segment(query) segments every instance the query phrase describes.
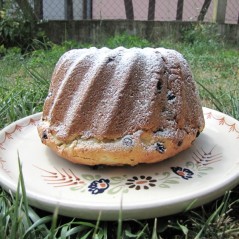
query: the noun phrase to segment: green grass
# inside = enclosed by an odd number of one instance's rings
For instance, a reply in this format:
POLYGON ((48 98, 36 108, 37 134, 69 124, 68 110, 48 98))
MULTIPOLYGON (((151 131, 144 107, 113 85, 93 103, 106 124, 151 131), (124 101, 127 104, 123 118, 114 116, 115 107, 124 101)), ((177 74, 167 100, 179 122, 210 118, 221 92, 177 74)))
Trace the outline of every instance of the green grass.
MULTIPOLYGON (((233 189, 222 197, 204 206, 183 212, 176 215, 153 219, 143 220, 133 220, 122 221, 119 212, 119 221, 105 222, 100 220, 94 221, 66 217, 58 215, 57 210, 52 214, 32 207, 28 205, 24 187, 24 178, 20 172, 17 194, 12 195, 0 188, 0 238, 22 239, 33 238, 68 238, 119 239, 136 238, 140 239, 195 238, 239 238, 239 186, 233 189), (23 192, 21 197, 19 192, 23 192)), ((175 49, 181 52, 190 64, 199 88, 202 101, 204 106, 219 110, 239 119, 239 49, 235 46, 230 46, 217 39, 204 36, 200 28, 200 32, 186 33, 182 42, 174 42, 168 39, 153 43, 135 37, 122 35, 107 40, 97 47, 106 46, 113 48, 122 45, 128 47, 143 47, 150 46, 157 47, 161 46, 175 49), (196 37, 198 33, 200 41, 196 37)), ((15 49, 8 51, 7 55, 0 60, 0 128, 4 127, 15 120, 42 110, 42 106, 48 90, 52 71, 57 60, 65 51, 74 47, 87 47, 91 45, 67 42, 62 45, 51 44, 51 49, 38 50, 23 56, 15 49)))

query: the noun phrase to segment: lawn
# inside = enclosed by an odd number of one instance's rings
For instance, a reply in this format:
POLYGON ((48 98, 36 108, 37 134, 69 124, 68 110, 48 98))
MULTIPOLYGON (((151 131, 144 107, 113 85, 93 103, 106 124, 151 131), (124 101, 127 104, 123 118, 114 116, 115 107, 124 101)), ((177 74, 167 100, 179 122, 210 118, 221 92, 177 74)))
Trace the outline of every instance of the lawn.
MULTIPOLYGON (((120 217, 118 221, 108 222, 100 221, 89 221, 77 218, 71 218, 58 215, 57 211, 53 214, 28 206, 26 195, 11 195, 0 188, 0 238, 78 238, 110 239, 131 238, 157 239, 178 238, 239 238, 239 187, 236 187, 222 197, 204 206, 175 215, 161 218, 145 220, 133 220, 122 221, 120 217)), ((158 42, 149 42, 133 36, 116 36, 101 43, 96 47, 107 46, 113 48, 122 45, 126 47, 163 47, 176 49, 183 54, 190 64, 194 77, 197 82, 203 106, 215 109, 231 116, 239 120, 239 46, 227 45, 220 37, 208 34, 207 29, 200 28, 186 33, 180 42, 175 42, 170 39, 164 39, 158 42)), ((18 48, 9 49, 6 55, 0 59, 0 129, 20 118, 42 111, 43 102, 47 94, 52 72, 59 57, 66 51, 72 48, 90 47, 90 45, 73 42, 66 42, 61 45, 56 45, 49 42, 46 47, 22 55, 18 48)), ((22 175, 20 175, 20 188, 24 188, 22 175)))

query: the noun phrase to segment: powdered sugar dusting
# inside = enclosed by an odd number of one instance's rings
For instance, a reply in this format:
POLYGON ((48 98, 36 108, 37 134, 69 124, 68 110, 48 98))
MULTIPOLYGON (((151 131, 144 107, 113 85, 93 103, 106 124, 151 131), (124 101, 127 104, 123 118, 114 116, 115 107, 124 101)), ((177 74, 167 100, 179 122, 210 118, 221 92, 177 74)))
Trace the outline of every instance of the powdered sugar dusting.
POLYGON ((51 115, 56 103, 58 98, 61 93, 63 88, 64 88, 67 83, 68 78, 71 74, 72 72, 75 68, 79 61, 80 62, 86 56, 87 56, 88 53, 86 49, 81 50, 81 54, 78 54, 79 50, 72 50, 67 52, 61 57, 56 66, 55 72, 61 67, 62 63, 68 60, 69 61, 70 61, 69 67, 66 74, 63 77, 63 79, 61 85, 60 85, 56 95, 52 106, 50 110, 49 115, 51 115))
MULTIPOLYGON (((90 54, 90 58, 92 62, 92 64, 88 70, 85 76, 81 80, 79 85, 77 91, 73 92, 73 96, 70 103, 71 107, 68 110, 66 115, 65 116, 65 122, 67 125, 71 125, 72 121, 74 120, 75 112, 76 112, 78 108, 83 106, 82 103, 84 98, 87 97, 89 87, 92 82, 92 81, 96 76, 99 70, 102 68, 106 58, 106 53, 110 50, 106 48, 101 48, 101 54, 97 54, 98 49, 94 48, 90 48, 88 52, 88 57, 90 54)), ((77 50, 79 55, 81 50, 77 50)))
POLYGON ((67 72, 63 77, 49 113, 50 116, 62 91, 67 86, 68 77, 74 77, 77 85, 77 90, 73 91, 71 96, 69 106, 65 111, 63 122, 57 125, 56 131, 59 137, 70 138, 73 131, 75 136, 83 139, 96 138, 119 139, 130 133, 131 135, 141 130, 148 131, 157 131, 156 136, 165 137, 171 137, 173 132, 178 128, 190 127, 193 121, 192 127, 199 127, 202 122, 200 112, 192 113, 189 111, 196 111, 197 107, 190 108, 185 106, 189 104, 190 100, 194 102, 195 106, 198 102, 198 97, 197 92, 192 88, 196 86, 192 81, 190 70, 185 60, 181 54, 173 50, 161 48, 143 48, 145 49, 135 48, 127 49, 120 47, 112 50, 107 48, 96 49, 96 48, 72 50, 62 56, 57 65, 55 71, 57 71, 65 61, 69 61, 67 72), (81 73, 81 67, 87 69, 85 74, 81 73), (77 71, 81 76, 80 80, 77 77, 77 71), (190 119, 193 114, 194 120, 190 119))

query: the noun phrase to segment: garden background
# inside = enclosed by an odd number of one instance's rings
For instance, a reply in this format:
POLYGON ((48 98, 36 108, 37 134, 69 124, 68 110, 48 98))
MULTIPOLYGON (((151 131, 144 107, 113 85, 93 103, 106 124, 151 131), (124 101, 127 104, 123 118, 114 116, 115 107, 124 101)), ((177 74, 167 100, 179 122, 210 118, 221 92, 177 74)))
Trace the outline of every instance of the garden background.
MULTIPOLYGON (((189 63, 198 86, 203 105, 212 108, 239 119, 239 49, 238 45, 239 31, 239 1, 233 0, 201 0, 197 1, 181 0, 158 1, 154 0, 141 1, 131 0, 118 1, 90 0, 50 0, 0 0, 0 123, 1 129, 13 122, 24 117, 41 111, 49 86, 52 72, 57 61, 64 52, 70 49, 94 46, 99 47, 107 46, 113 48, 118 46, 133 47, 159 47, 174 48, 183 54, 189 63)), ((65 217, 58 214, 57 210, 53 213, 32 207, 28 203, 26 195, 13 194, 0 188, 0 238, 105 238, 154 238, 239 238, 239 190, 237 186, 219 198, 203 206, 170 216, 145 220, 130 219, 125 221, 121 220, 120 212, 118 221, 107 222, 99 220, 89 221, 78 218, 65 217)), ((24 190, 23 175, 20 174, 20 189, 24 190)))

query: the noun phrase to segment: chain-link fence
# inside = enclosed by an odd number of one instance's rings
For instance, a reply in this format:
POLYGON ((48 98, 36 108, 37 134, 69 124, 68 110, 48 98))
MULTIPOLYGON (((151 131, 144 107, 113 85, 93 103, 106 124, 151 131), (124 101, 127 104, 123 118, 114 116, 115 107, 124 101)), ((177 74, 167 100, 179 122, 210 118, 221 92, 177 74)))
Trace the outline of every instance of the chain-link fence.
MULTIPOLYGON (((34 10, 35 15, 40 19, 47 20, 66 20, 97 19, 105 20, 106 19, 120 19, 143 20, 168 21, 190 21, 223 22, 233 24, 239 24, 239 0, 24 0, 28 1, 34 10)), ((0 0, 1 5, 10 0, 0 0)), ((17 2, 25 2, 22 0, 14 0, 17 2)))

